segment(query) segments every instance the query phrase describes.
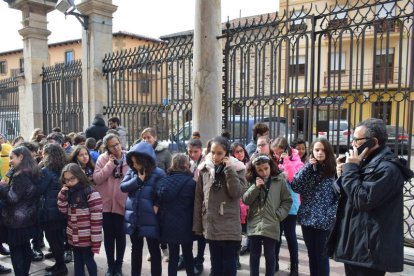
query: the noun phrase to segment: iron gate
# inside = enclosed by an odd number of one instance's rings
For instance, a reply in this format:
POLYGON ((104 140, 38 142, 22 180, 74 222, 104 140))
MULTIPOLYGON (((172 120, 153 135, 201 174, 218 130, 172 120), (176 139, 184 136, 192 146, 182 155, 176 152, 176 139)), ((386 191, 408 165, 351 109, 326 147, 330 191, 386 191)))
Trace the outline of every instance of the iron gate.
MULTIPOLYGON (((398 1, 383 0, 379 1, 354 1, 317 8, 312 6, 283 13, 237 20, 227 23, 221 37, 224 46, 223 81, 223 128, 227 129, 233 137, 239 137, 242 142, 247 143, 250 130, 248 125, 234 122, 271 121, 271 136, 286 135, 290 141, 300 136, 309 142, 320 136, 328 138, 334 146, 337 154, 350 146, 354 127, 359 121, 371 117, 381 118, 389 125, 390 147, 398 154, 406 158, 413 168, 412 155, 413 119, 414 102, 412 98, 414 65, 413 34, 413 8, 410 0, 398 1)), ((191 135, 192 57, 193 43, 191 32, 169 37, 163 42, 121 52, 111 53, 105 57, 103 71, 108 83, 108 104, 105 108, 105 113, 108 117, 117 116, 128 130, 130 146, 138 137, 143 128, 150 126, 156 128, 159 139, 170 141, 170 150, 183 150, 191 135)), ((412 207, 414 203, 414 186, 410 183, 405 184, 405 237, 407 242, 412 241, 414 236, 412 207)))
POLYGON ((0 80, 0 133, 4 135, 7 140, 11 141, 20 134, 20 126, 19 103, 18 82, 17 78, 7 78, 9 79, 0 80))
POLYGON ((83 103, 82 82, 82 64, 80 60, 77 60, 72 62, 59 64, 47 67, 43 67, 42 95, 43 107, 43 132, 50 133, 53 127, 60 127, 64 133, 75 132, 79 132, 83 131, 83 103))

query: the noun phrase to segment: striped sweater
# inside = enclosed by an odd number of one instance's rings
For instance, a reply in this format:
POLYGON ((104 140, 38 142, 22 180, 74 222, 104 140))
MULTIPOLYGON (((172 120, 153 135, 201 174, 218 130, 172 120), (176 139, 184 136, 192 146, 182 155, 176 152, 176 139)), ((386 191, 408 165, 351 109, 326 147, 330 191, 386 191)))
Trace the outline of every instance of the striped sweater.
POLYGON ((61 189, 58 195, 58 207, 60 212, 66 215, 68 221, 67 230, 68 241, 72 246, 79 247, 92 247, 92 252, 98 254, 100 249, 102 238, 102 214, 103 204, 100 194, 91 186, 86 187, 80 183, 69 189, 65 187, 61 189))

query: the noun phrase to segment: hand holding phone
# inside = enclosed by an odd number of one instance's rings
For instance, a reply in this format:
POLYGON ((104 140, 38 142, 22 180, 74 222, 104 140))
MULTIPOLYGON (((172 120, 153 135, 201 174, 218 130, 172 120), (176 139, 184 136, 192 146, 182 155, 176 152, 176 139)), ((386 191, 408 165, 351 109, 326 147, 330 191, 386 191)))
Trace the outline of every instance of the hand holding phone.
POLYGON ((354 146, 352 150, 351 148, 346 154, 347 158, 347 162, 350 163, 358 164, 359 165, 360 163, 365 157, 368 150, 376 146, 376 143, 374 139, 372 138, 370 138, 364 143, 358 147, 358 148, 354 146))
POLYGON ((264 184, 265 184, 263 179, 260 177, 256 177, 256 187, 260 188, 264 186, 264 184))
POLYGON ((369 138, 368 140, 357 148, 358 155, 361 155, 365 148, 368 148, 369 149, 375 146, 376 144, 374 139, 373 138, 369 138))

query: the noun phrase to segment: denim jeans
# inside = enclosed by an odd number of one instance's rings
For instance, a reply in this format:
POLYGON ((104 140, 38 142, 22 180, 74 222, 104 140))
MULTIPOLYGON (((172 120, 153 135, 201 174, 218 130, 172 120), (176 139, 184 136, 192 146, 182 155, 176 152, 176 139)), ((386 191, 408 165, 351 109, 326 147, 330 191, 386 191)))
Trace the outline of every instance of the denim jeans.
POLYGON ((266 271, 265 276, 273 276, 275 273, 276 258, 274 253, 277 240, 273 239, 263 236, 250 236, 250 276, 259 276, 260 260, 262 249, 263 244, 266 267, 266 271))
POLYGON ((295 215, 288 215, 280 224, 280 242, 276 244, 275 250, 276 262, 278 263, 279 259, 279 255, 281 244, 282 238, 281 240, 282 234, 283 233, 284 233, 287 243, 289 251, 290 257, 290 262, 291 264, 298 263, 298 246, 296 232, 296 224, 297 216, 295 215))
POLYGON ((122 272, 122 266, 126 245, 126 235, 124 232, 123 226, 124 216, 114 213, 105 212, 103 215, 103 221, 104 243, 105 251, 107 259, 108 266, 108 270, 113 273, 122 272), (115 248, 116 250, 116 260, 115 257, 115 248))
POLYGON ((328 276, 330 271, 329 264, 329 258, 324 253, 325 249, 325 245, 329 231, 317 229, 313 227, 305 226, 302 225, 302 232, 306 247, 307 247, 309 260, 310 274, 312 276, 328 276))
POLYGON ((28 241, 20 245, 12 246, 14 245, 9 245, 11 261, 12 261, 14 275, 19 276, 25 276, 29 275, 30 265, 31 265, 32 253, 29 239, 28 241))
POLYGON ((211 268, 213 272, 213 276, 234 276, 237 274, 236 265, 236 255, 237 249, 239 245, 239 241, 216 241, 208 240, 210 251, 211 264, 211 268))
POLYGON ((89 276, 97 276, 97 265, 94 259, 94 254, 92 251, 91 247, 75 247, 74 245, 73 249, 74 259, 74 266, 75 276, 84 276, 85 272, 84 268, 86 264, 86 266, 88 270, 89 276))
MULTIPOLYGON (((169 252, 168 275, 169 276, 176 276, 177 274, 177 270, 179 258, 179 254, 180 244, 170 243, 168 243, 169 252)), ((192 252, 192 248, 193 242, 189 242, 187 243, 181 244, 186 272, 187 276, 191 276, 194 275, 194 261, 192 252)))
MULTIPOLYGON (((132 245, 131 246, 131 276, 140 276, 142 268, 142 255, 143 251, 144 237, 139 236, 138 231, 134 231, 134 233, 130 237, 132 245)), ((148 248, 151 258, 151 276, 161 276, 162 272, 161 257, 161 253, 159 240, 156 239, 146 238, 148 248)))

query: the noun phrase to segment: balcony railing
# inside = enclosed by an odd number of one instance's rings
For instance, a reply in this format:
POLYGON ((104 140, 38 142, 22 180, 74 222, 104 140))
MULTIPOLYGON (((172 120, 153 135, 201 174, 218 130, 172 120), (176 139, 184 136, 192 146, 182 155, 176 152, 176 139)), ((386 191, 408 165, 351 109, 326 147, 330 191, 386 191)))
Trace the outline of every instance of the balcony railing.
MULTIPOLYGON (((372 86, 373 82, 377 85, 380 84, 384 84, 387 80, 389 84, 396 84, 398 81, 398 75, 399 71, 397 67, 381 68, 376 68, 374 74, 374 69, 365 69, 361 72, 361 70, 351 70, 352 78, 352 85, 349 84, 350 74, 349 70, 342 71, 342 73, 336 72, 324 72, 324 87, 328 87, 328 82, 330 79, 330 87, 338 87, 338 83, 340 82, 340 88, 347 88, 351 87, 353 88, 357 87, 361 87, 361 75, 362 73, 362 86, 367 87, 372 86), (386 77, 388 73, 388 78, 386 77)), ((406 84, 402 81, 401 81, 401 86, 406 84)), ((403 67, 400 71, 404 72, 403 67)))

